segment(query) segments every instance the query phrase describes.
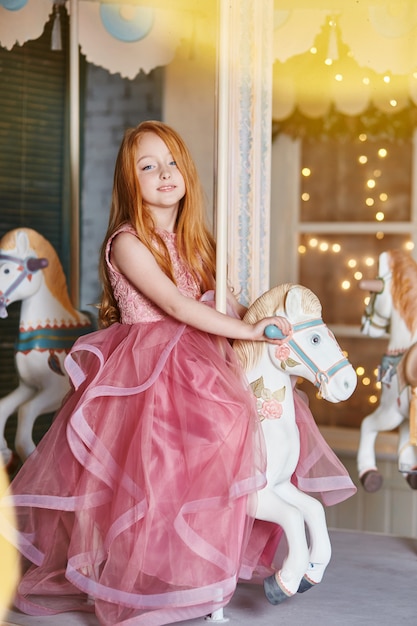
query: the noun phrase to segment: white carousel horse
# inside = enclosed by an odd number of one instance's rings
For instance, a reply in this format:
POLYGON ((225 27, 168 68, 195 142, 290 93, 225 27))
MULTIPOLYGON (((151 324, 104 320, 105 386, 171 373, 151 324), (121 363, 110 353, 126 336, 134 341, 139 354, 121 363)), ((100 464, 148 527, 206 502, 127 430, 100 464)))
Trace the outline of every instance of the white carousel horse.
POLYGON ((64 358, 77 337, 93 330, 92 322, 89 316, 74 309, 69 299, 65 276, 56 251, 44 237, 32 229, 19 228, 7 232, 0 241, 0 318, 6 318, 8 305, 16 301, 21 301, 19 331, 17 339, 15 360, 19 379, 18 387, 0 400, 0 460, 6 465, 12 460, 12 452, 8 447, 4 434, 6 423, 9 417, 17 410, 18 419, 15 444, 17 454, 23 462, 35 448, 31 432, 38 415, 56 411, 70 388, 69 380, 63 367, 64 358))
POLYGON ((376 410, 364 418, 361 424, 360 440, 357 457, 357 466, 360 479, 365 491, 375 492, 382 486, 383 478, 377 467, 375 452, 375 442, 379 432, 399 429, 398 460, 399 471, 403 473, 412 489, 417 489, 417 446, 410 441, 409 430, 410 389, 399 367, 406 350, 417 340, 417 264, 408 253, 398 250, 389 250, 381 254, 379 258, 378 278, 374 280, 362 280, 359 287, 373 293, 362 320, 362 332, 372 337, 381 337, 385 332, 389 333, 389 341, 386 354, 384 354, 379 369, 379 379, 382 384, 380 403, 376 410))
MULTIPOLYGON (((300 452, 300 432, 296 422, 293 389, 297 377, 301 377, 313 383, 319 390, 321 396, 331 402, 340 402, 350 397, 356 387, 357 379, 355 371, 341 350, 334 336, 321 319, 321 305, 317 297, 307 288, 297 285, 285 284, 270 290, 257 299, 247 311, 244 320, 252 323, 266 316, 277 315, 287 316, 293 326, 292 334, 282 346, 261 342, 234 341, 233 346, 246 372, 257 399, 257 405, 266 444, 267 463, 266 476, 268 485, 257 494, 258 501, 255 517, 279 525, 287 536, 288 552, 280 570, 264 580, 265 593, 270 603, 277 604, 296 593, 305 591, 315 584, 320 582, 331 557, 331 548, 323 506, 316 498, 309 495, 296 486, 291 479, 299 462, 300 452)), ((267 327, 267 334, 279 331, 277 327, 267 327)), ((348 486, 352 485, 351 495, 356 491, 347 475, 348 486)))

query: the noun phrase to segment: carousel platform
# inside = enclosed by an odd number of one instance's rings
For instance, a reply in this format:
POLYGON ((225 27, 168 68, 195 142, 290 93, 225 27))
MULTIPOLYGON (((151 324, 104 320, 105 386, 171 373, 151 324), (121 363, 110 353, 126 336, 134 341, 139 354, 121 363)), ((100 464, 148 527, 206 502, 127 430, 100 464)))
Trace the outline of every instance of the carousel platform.
MULTIPOLYGON (((397 626, 415 624, 417 619, 417 595, 416 591, 417 569, 417 540, 380 534, 339 530, 330 531, 333 552, 331 560, 322 583, 303 594, 297 594, 279 606, 272 606, 265 599, 261 585, 240 583, 232 600, 224 610, 224 616, 230 626, 300 626, 316 623, 322 626, 397 626)), ((66 614, 44 618, 27 616, 15 611, 10 611, 2 626, 98 626, 99 622, 94 616, 83 614, 66 614)), ((225 622, 208 622, 201 618, 179 623, 185 626, 201 626, 225 622)))

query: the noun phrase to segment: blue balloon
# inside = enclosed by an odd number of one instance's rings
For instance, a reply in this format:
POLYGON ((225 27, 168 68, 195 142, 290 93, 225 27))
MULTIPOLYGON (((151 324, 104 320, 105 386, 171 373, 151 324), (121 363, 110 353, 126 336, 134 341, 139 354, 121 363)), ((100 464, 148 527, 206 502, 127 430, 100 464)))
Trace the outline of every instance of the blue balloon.
POLYGON ((117 39, 124 42, 134 42, 145 38, 152 28, 154 20, 154 12, 152 8, 144 7, 134 7, 132 15, 132 19, 125 19, 120 12, 120 7, 116 4, 100 4, 100 16, 103 24, 108 33, 117 39))
POLYGON ((0 5, 4 7, 6 10, 15 11, 19 10, 25 6, 27 4, 28 0, 0 0, 0 5))
POLYGON ((285 336, 282 332, 276 325, 270 324, 264 329, 264 334, 267 338, 272 339, 281 339, 285 336))

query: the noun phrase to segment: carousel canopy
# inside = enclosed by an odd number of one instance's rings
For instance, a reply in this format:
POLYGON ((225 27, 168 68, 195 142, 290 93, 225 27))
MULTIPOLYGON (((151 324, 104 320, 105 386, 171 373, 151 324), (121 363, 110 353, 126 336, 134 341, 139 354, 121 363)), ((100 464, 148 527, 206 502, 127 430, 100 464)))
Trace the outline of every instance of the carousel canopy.
POLYGON ((304 5, 296 9, 276 9, 275 14, 274 51, 274 119, 281 120, 292 114, 296 108, 305 115, 313 118, 325 115, 332 106, 340 113, 356 116, 372 106, 386 113, 395 113, 409 106, 410 101, 417 104, 417 3, 412 0, 403 0, 379 2, 375 0, 359 1, 352 3, 331 1, 291 2, 283 0, 275 5, 304 5))
MULTIPOLYGON (((273 118, 279 121, 289 118, 296 110, 311 118, 323 117, 331 109, 343 114, 355 116, 373 107, 388 114, 397 112, 417 103, 417 2, 413 0, 306 0, 276 0, 274 4, 273 71, 274 75, 273 118)), ((58 5, 65 5, 69 13, 73 2, 78 2, 78 45, 88 61, 127 78, 133 78, 141 71, 148 72, 171 61, 181 39, 204 41, 215 21, 208 18, 216 12, 217 2, 213 0, 127 0, 118 3, 112 0, 0 0, 0 45, 9 50, 41 35, 46 23, 53 16, 59 21, 58 5)))

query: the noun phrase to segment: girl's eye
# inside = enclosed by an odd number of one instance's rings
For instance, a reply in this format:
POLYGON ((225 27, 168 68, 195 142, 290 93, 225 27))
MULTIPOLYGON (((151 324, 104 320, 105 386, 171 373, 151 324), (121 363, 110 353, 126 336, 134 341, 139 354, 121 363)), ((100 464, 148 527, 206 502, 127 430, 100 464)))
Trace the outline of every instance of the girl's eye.
POLYGON ((176 161, 172 161, 171 160, 170 165, 176 166, 176 164, 177 166, 176 161))
POLYGON ((150 165, 146 165, 141 169, 144 171, 152 169, 153 166, 149 164, 150 165))

